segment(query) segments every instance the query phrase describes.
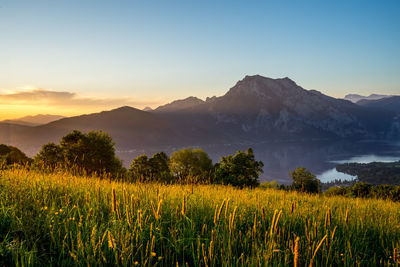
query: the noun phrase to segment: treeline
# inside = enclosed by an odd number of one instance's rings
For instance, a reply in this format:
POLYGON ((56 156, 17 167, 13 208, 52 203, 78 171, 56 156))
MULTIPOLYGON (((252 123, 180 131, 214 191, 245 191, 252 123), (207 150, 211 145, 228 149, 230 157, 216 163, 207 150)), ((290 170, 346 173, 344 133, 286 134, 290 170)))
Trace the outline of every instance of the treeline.
POLYGON ((400 201, 400 186, 396 185, 373 185, 368 183, 362 182, 357 182, 350 186, 334 186, 329 188, 329 189, 323 193, 328 196, 335 196, 339 195, 349 197, 375 198, 384 199, 388 199, 394 201, 400 201))
POLYGON ((362 163, 352 163, 338 164, 336 167, 337 171, 349 174, 357 177, 359 181, 368 183, 373 184, 383 184, 400 185, 400 161, 395 162, 386 163, 382 162, 362 163))
POLYGON ((279 190, 292 191, 294 190, 299 192, 312 193, 319 193, 326 196, 342 196, 352 198, 369 198, 389 200, 399 202, 400 200, 400 186, 396 185, 373 185, 368 183, 362 182, 348 181, 348 183, 342 182, 343 185, 338 186, 332 183, 328 184, 329 185, 320 183, 318 179, 312 179, 305 183, 305 185, 312 183, 315 185, 308 187, 303 187, 299 188, 298 183, 294 179, 291 185, 278 184, 276 181, 266 182, 261 183, 259 187, 279 190), (322 188, 325 191, 321 191, 322 188))
POLYGON ((262 172, 263 162, 255 160, 254 154, 251 148, 244 151, 237 151, 235 155, 229 155, 221 158, 219 162, 214 165, 206 152, 201 149, 193 148, 187 148, 173 152, 169 158, 163 151, 150 156, 142 155, 133 160, 128 170, 124 168, 121 161, 115 156, 115 145, 111 137, 106 133, 99 131, 93 131, 86 134, 79 131, 74 131, 61 138, 59 144, 51 143, 45 144, 32 161, 16 148, 3 145, 4 154, 0 149, 0 155, 5 158, 3 166, 15 164, 29 165, 29 167, 48 171, 63 170, 83 174, 106 176, 112 179, 122 179, 126 181, 157 182, 169 184, 176 183, 184 183, 221 184, 242 187, 254 187, 258 185, 258 178, 262 172))
MULTIPOLYGON (((258 179, 263 170, 263 163, 256 160, 251 147, 244 151, 237 151, 235 155, 222 156, 220 161, 214 164, 206 152, 198 148, 187 148, 172 152, 170 158, 165 152, 160 152, 151 156, 143 155, 133 159, 128 169, 124 168, 121 161, 115 156, 115 145, 111 137, 106 133, 99 131, 93 131, 86 134, 78 131, 74 131, 61 138, 59 144, 49 143, 43 146, 39 153, 32 160, 17 148, 0 144, 0 169, 15 164, 23 165, 33 168, 51 172, 59 170, 88 175, 94 174, 111 179, 118 179, 131 182, 155 182, 167 184, 179 183, 184 184, 217 184, 230 185, 238 187, 253 187, 260 186, 266 188, 295 191, 306 193, 321 193, 321 188, 325 189, 318 178, 305 168, 300 167, 289 173, 293 183, 289 185, 280 185, 275 182, 265 182, 260 185, 258 179)), ((332 186, 323 193, 327 195, 340 195, 352 197, 368 197, 390 199, 394 201, 400 201, 400 186, 386 185, 373 185, 362 182, 353 182, 340 186, 332 186)), ((399 166, 398 162, 392 166, 399 166)))
POLYGON ((144 182, 149 181, 153 181, 167 183, 176 183, 174 182, 185 183, 222 184, 242 187, 247 186, 254 187, 258 185, 258 178, 262 172, 263 162, 255 160, 254 154, 251 148, 245 151, 237 151, 235 155, 230 155, 221 158, 219 162, 214 165, 205 151, 201 149, 186 148, 172 153, 170 158, 163 152, 157 153, 149 158, 145 155, 142 155, 133 160, 128 171, 128 176, 131 180, 144 182))

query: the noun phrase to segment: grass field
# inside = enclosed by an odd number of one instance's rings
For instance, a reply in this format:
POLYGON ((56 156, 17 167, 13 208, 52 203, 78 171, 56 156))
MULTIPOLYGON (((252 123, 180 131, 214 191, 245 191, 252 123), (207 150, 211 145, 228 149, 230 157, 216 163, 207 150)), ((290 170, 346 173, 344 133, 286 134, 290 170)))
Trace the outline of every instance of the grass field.
POLYGON ((199 185, 130 184, 91 177, 80 177, 65 173, 50 174, 20 169, 0 170, 0 266, 52 265, 57 266, 89 265, 188 266, 266 266, 331 266, 397 266, 400 247, 400 203, 380 200, 305 195, 269 189, 237 189, 225 186, 199 185))

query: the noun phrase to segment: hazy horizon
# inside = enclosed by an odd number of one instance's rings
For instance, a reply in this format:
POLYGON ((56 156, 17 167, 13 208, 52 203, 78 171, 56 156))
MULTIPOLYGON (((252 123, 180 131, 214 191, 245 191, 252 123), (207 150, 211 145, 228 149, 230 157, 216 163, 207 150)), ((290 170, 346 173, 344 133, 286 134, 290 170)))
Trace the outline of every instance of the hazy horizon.
MULTIPOLYGON (((13 101, 19 102, 19 106, 27 107, 26 109, 22 109, 22 113, 17 112, 14 116, 5 114, 4 118, 0 112, 0 120, 8 120, 19 119, 26 117, 40 115, 61 115, 67 117, 75 116, 115 109, 124 106, 128 106, 142 110, 148 107, 154 109, 158 107, 172 102, 176 100, 185 99, 189 97, 196 97, 204 101, 205 101, 207 97, 214 97, 212 96, 201 97, 194 95, 183 96, 178 99, 173 99, 157 102, 146 102, 134 101, 126 97, 121 96, 120 98, 94 98, 80 96, 75 93, 67 92, 48 91, 42 88, 34 88, 27 91, 21 91, 9 92, 8 94, 0 95, 0 100, 9 98, 13 101), (35 107, 38 112, 33 111, 29 101, 32 101, 39 105, 35 107), (83 111, 70 108, 76 106, 80 106, 82 105, 87 107, 83 111), (53 106, 57 106, 57 109, 53 113, 53 106), (62 101, 71 101, 64 104, 62 101)), ((233 85, 227 88, 225 92, 217 97, 224 95, 232 87, 236 84, 237 80, 233 85)), ((0 105, 0 109, 9 106, 4 103, 0 105)), ((276 79, 285 78, 283 77, 277 77, 276 79)), ((311 89, 303 88, 309 90, 311 89)))
POLYGON ((228 1, 192 3, 181 1, 144 3, 138 1, 126 2, 36 1, 2 1, 0 3, 0 94, 0 120, 11 119, 38 114, 56 114, 68 116, 101 111, 126 105, 141 109, 147 106, 154 108, 174 100, 194 96, 202 98, 222 95, 246 75, 260 75, 273 78, 289 77, 306 90, 314 89, 330 96, 340 98, 349 93, 368 95, 372 93, 383 94, 400 94, 400 34, 398 30, 400 5, 397 1, 374 2, 354 1, 287 3, 269 1, 241 2, 228 1))

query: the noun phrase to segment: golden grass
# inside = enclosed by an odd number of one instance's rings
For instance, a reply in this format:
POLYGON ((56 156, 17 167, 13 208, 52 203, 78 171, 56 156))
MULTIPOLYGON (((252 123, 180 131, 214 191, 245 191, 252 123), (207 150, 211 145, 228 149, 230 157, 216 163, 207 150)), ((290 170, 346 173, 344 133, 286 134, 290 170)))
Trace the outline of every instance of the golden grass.
POLYGON ((208 266, 220 265, 229 266, 274 266, 335 265, 352 266, 356 265, 369 266, 383 265, 392 266, 397 262, 400 238, 400 204, 388 201, 368 199, 354 199, 301 194, 270 189, 238 189, 226 186, 208 185, 171 185, 116 182, 95 177, 81 177, 62 172, 52 174, 22 169, 0 170, 0 246, 0 265, 112 265, 169 266, 173 265, 208 266))

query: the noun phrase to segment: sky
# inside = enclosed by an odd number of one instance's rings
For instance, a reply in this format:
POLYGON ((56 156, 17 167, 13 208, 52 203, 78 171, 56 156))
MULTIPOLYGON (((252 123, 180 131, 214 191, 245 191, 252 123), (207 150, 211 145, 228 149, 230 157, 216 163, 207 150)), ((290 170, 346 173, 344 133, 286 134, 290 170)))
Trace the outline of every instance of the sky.
POLYGON ((298 1, 281 0, 263 1, 216 0, 212 1, 139 1, 63 0, 36 1, 0 0, 0 120, 36 114, 78 115, 128 105, 138 108, 149 106, 153 108, 172 100, 195 96, 202 98, 222 95, 246 75, 261 75, 273 78, 289 77, 305 89, 315 89, 333 97, 343 97, 348 93, 357 93, 367 95, 371 93, 400 94, 400 1, 314 1, 310 0, 298 1))

